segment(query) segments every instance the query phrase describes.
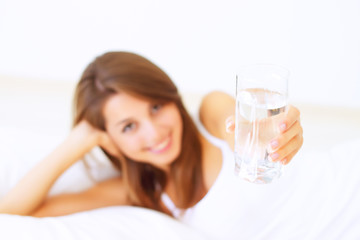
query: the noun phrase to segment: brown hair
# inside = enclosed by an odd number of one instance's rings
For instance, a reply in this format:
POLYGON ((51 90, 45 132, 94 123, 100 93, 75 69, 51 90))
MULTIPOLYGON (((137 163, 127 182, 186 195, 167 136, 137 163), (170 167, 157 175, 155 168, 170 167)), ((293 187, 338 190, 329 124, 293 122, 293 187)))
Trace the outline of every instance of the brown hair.
MULTIPOLYGON (((198 131, 192 119, 186 110, 176 87, 167 74, 154 64, 143 57, 133 53, 125 52, 109 52, 98 57, 87 66, 76 88, 74 99, 74 126, 82 120, 86 120, 97 129, 105 130, 105 121, 102 110, 106 101, 115 94, 122 91, 153 101, 171 102, 175 103, 180 112, 183 124, 181 152, 177 159, 172 163, 170 177, 174 182, 178 197, 177 206, 183 208, 188 208, 204 195, 205 190, 201 165, 202 153, 198 131)), ((167 183, 165 172, 151 165, 134 161, 125 156, 115 157, 105 152, 114 164, 122 173, 123 177, 129 188, 130 199, 133 204, 169 213, 162 206, 160 197, 167 183)))

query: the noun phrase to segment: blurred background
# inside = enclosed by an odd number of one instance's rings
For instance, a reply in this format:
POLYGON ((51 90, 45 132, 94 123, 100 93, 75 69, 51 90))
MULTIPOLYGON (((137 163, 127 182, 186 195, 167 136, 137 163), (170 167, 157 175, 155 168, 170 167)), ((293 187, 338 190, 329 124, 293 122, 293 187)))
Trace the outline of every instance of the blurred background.
MULTIPOLYGON (((296 159, 311 150, 329 150, 335 145, 360 138, 360 0, 146 0, 0 0, 0 196, 13 186, 33 165, 47 155, 68 133, 71 127, 71 101, 74 87, 86 65, 97 56, 108 51, 131 51, 147 57, 167 72, 182 92, 188 93, 188 105, 194 110, 198 96, 215 89, 235 95, 235 77, 239 66, 256 63, 271 63, 286 66, 290 71, 289 94, 290 102, 300 108, 302 125, 304 129, 304 144, 296 159)), ((344 159, 351 155, 348 151, 341 154, 344 159)))
POLYGON ((174 79, 181 91, 205 93, 213 89, 220 89, 234 94, 235 74, 239 65, 254 63, 273 63, 283 65, 291 70, 290 90, 290 99, 297 102, 350 107, 360 107, 360 0, 224 0, 220 1, 204 0, 187 0, 179 1, 157 0, 104 0, 100 1, 84 0, 66 0, 60 1, 38 0, 0 0, 0 77, 30 78, 39 80, 76 82, 85 66, 96 56, 107 51, 116 50, 132 51, 144 55, 163 68, 174 79))
MULTIPOLYGON (((130 51, 138 53, 152 60, 167 72, 182 92, 187 94, 186 100, 191 109, 196 109, 200 95, 216 89, 235 95, 235 76, 240 65, 258 63, 271 63, 286 66, 291 72, 289 90, 290 102, 300 108, 305 141, 304 148, 319 149, 360 137, 360 0, 224 0, 220 1, 206 0, 184 0, 180 1, 158 0, 104 0, 100 1, 84 0, 64 0, 60 1, 38 0, 0 0, 0 130, 3 141, 9 145, 9 135, 18 144, 26 145, 30 142, 45 144, 57 141, 67 134, 71 126, 71 101, 74 87, 86 65, 97 56, 107 51, 130 51)), ((28 152, 33 152, 35 148, 30 143, 28 152)))

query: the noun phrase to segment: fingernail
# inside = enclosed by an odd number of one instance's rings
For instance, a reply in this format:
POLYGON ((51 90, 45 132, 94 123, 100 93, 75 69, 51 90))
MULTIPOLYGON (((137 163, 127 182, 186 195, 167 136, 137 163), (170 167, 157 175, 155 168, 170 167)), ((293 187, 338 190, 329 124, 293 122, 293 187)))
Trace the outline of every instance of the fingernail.
POLYGON ((270 153, 270 158, 273 163, 279 156, 279 154, 277 153, 272 153, 271 155, 270 153))
POLYGON ((287 159, 286 158, 282 160, 282 164, 285 165, 287 164, 287 159))
POLYGON ((279 145, 279 142, 276 140, 272 140, 270 143, 270 144, 272 148, 272 149, 276 149, 279 145))
POLYGON ((286 126, 287 127, 285 123, 281 123, 283 124, 280 124, 280 130, 282 131, 286 130, 286 126))
POLYGON ((231 125, 232 127, 233 122, 229 117, 227 120, 226 118, 226 132, 228 132, 229 134, 230 130, 231 125))

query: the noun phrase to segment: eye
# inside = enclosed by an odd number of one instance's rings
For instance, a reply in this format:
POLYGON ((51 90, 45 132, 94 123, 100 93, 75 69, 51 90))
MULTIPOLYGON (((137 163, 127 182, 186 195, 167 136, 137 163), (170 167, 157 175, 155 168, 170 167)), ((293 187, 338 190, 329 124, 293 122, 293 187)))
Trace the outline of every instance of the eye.
POLYGON ((160 104, 153 104, 151 107, 151 113, 155 113, 159 111, 162 107, 164 105, 160 104))
POLYGON ((130 123, 126 124, 122 131, 124 133, 128 132, 134 129, 135 127, 135 123, 130 123))

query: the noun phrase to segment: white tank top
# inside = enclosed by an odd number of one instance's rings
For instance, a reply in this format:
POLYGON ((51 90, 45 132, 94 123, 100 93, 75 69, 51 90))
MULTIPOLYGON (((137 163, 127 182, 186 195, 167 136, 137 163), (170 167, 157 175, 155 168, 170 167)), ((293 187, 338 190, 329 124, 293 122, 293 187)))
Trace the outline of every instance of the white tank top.
POLYGON ((186 210, 178 209, 166 194, 161 195, 163 202, 172 212, 177 219, 212 238, 221 239, 333 239, 342 234, 356 234, 348 239, 360 239, 357 230, 360 223, 360 194, 358 190, 360 186, 360 181, 357 173, 359 168, 354 167, 358 162, 360 140, 351 146, 352 151, 348 151, 348 145, 338 152, 322 152, 305 155, 297 155, 297 159, 293 159, 291 164, 287 165, 282 177, 270 184, 256 184, 245 181, 235 176, 234 171, 234 156, 233 152, 225 141, 216 138, 208 133, 197 120, 199 131, 214 145, 220 148, 222 152, 222 167, 213 185, 205 196, 194 206, 186 210), (345 153, 348 157, 344 158, 345 153))
MULTIPOLYGON (((229 183, 236 181, 236 183, 239 179, 235 177, 234 172, 235 163, 234 158, 234 154, 227 142, 221 139, 215 137, 208 132, 198 119, 195 119, 195 121, 201 134, 212 144, 220 149, 222 153, 222 164, 221 169, 215 181, 212 186, 207 193, 197 204, 192 207, 187 209, 183 209, 177 208, 173 202, 167 194, 163 193, 161 197, 164 204, 172 213, 174 217, 190 225, 196 226, 200 223, 204 224, 208 226, 208 220, 213 221, 214 219, 213 214, 212 216, 208 216, 210 212, 214 213, 213 209, 210 211, 207 210, 210 208, 215 208, 220 205, 222 205, 224 195, 223 190, 228 191, 229 183)), ((216 214, 216 218, 218 219, 220 215, 216 214)))

